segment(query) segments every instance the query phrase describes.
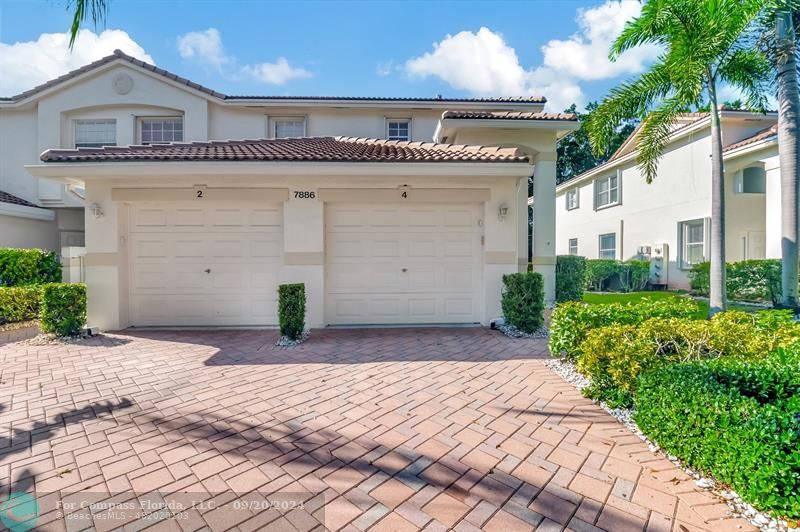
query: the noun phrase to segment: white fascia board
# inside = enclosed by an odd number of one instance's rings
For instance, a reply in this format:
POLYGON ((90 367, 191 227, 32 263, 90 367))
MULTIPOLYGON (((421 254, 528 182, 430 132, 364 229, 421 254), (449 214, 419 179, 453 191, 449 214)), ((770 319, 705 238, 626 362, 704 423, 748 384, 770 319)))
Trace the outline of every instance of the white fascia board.
POLYGON ((773 137, 751 144, 747 145, 728 151, 723 151, 723 160, 728 160, 757 151, 774 146, 777 146, 777 137, 773 137))
POLYGON ((577 121, 559 120, 494 119, 440 119, 441 128, 446 130, 487 128, 494 129, 533 129, 556 130, 577 130, 580 124, 577 121))
POLYGON ((176 161, 172 162, 154 161, 155 162, 50 163, 24 166, 31 175, 70 184, 81 184, 91 178, 113 179, 118 177, 167 176, 339 176, 371 176, 379 180, 381 176, 497 176, 524 177, 533 174, 533 165, 529 163, 472 162, 454 163, 333 163, 267 162, 261 163, 249 161, 236 162, 176 161))
POLYGON ((12 216, 21 218, 25 218, 38 220, 51 221, 55 220, 55 212, 52 210, 15 204, 0 202, 0 215, 12 216))
POLYGON ((518 110, 524 107, 526 111, 535 112, 543 110, 545 103, 519 102, 480 102, 470 101, 398 100, 350 100, 324 99, 301 99, 241 98, 230 97, 218 102, 227 106, 269 108, 276 107, 280 108, 295 107, 329 108, 350 109, 354 108, 381 109, 432 110, 473 109, 477 107, 483 110, 518 110))

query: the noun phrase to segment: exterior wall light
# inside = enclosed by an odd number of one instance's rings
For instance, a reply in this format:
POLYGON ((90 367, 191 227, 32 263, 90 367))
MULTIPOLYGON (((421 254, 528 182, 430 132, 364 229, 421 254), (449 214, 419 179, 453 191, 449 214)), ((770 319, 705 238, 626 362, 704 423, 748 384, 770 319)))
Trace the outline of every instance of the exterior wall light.
POLYGON ((498 211, 498 216, 501 221, 504 221, 508 214, 509 208, 506 203, 504 203, 499 206, 498 211))
POLYGON ((101 207, 98 203, 92 203, 89 208, 94 218, 97 219, 101 218, 104 216, 104 212, 101 207))

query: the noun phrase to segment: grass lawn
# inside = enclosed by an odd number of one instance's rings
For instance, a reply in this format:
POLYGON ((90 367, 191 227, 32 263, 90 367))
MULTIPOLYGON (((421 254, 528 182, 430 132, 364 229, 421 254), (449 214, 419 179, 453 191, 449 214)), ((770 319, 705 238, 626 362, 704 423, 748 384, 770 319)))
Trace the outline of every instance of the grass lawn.
MULTIPOLYGON (((588 303, 595 304, 624 303, 640 301, 645 298, 653 300, 658 300, 677 297, 688 297, 685 293, 669 291, 648 291, 644 292, 618 293, 599 293, 585 292, 583 300, 588 303)), ((698 318, 705 318, 708 314, 709 306, 708 301, 704 300, 696 300, 700 308, 697 315, 698 318)), ((759 307, 740 305, 732 303, 727 307, 731 310, 741 310, 747 312, 753 312, 762 309, 759 307)))

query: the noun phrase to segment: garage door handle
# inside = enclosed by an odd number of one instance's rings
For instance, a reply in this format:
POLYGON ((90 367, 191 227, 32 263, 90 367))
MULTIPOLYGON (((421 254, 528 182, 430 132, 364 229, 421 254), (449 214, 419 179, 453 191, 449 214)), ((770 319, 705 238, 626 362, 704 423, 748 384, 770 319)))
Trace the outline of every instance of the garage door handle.
POLYGON ((404 273, 408 271, 407 270, 406 268, 402 268, 402 270, 400 270, 404 273))
POLYGON ((211 273, 211 269, 206 269, 205 271, 204 269, 205 273, 209 274, 211 273))

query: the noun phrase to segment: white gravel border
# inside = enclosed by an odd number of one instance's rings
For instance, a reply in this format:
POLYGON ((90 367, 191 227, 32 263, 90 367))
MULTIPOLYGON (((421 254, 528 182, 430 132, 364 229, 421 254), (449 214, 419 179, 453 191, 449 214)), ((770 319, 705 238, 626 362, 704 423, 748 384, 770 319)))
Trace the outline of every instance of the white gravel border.
POLYGON ((527 333, 520 330, 510 324, 496 324, 496 329, 500 331, 505 335, 512 338, 540 339, 549 337, 549 329, 544 326, 532 333, 527 333))
MULTIPOLYGON (((763 532, 799 532, 800 528, 790 528, 786 521, 775 519, 767 513, 759 511, 741 499, 737 493, 726 488, 714 478, 704 476, 699 472, 687 466, 676 457, 663 452, 659 446, 648 438, 639 428, 633 419, 633 410, 629 408, 611 408, 604 401, 599 401, 600 406, 648 445, 650 451, 664 456, 675 465, 693 478, 697 487, 712 493, 725 502, 730 509, 732 514, 745 519, 763 532)), ((562 359, 554 359, 545 360, 545 365, 577 389, 581 390, 591 384, 591 380, 579 372, 573 363, 562 359)))
POLYGON ((299 338, 295 340, 292 340, 286 336, 281 336, 278 340, 275 345, 279 347, 294 347, 301 344, 307 340, 310 336, 311 330, 305 329, 299 338))

